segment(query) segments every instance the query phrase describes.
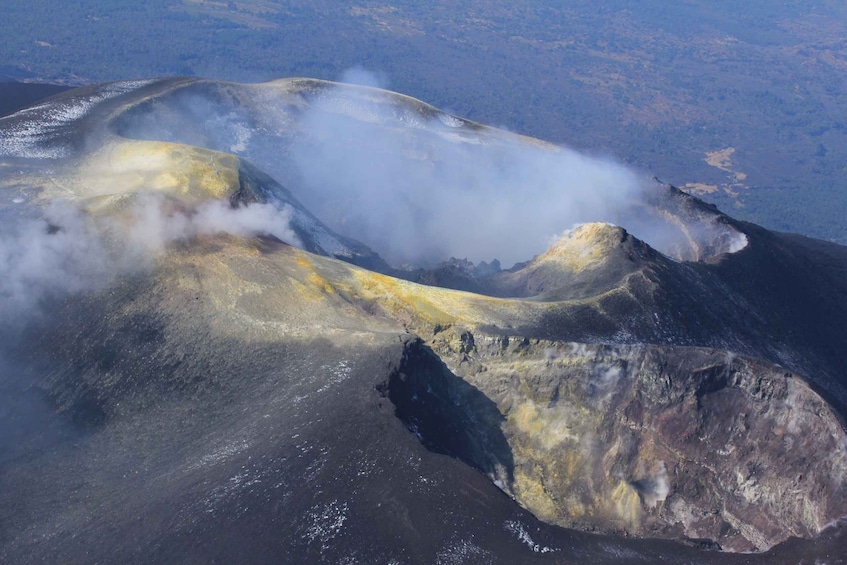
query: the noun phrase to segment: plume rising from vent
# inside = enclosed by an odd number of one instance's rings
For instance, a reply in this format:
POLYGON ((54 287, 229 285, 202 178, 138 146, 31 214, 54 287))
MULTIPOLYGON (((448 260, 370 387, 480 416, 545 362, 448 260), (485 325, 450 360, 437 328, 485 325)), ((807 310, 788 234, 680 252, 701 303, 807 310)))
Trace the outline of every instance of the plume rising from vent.
MULTIPOLYGON (((337 232, 368 244, 394 265, 431 265, 451 257, 468 258, 475 262, 497 258, 506 266, 541 253, 557 235, 579 223, 603 221, 620 225, 666 254, 682 259, 698 259, 727 228, 713 225, 712 218, 671 216, 657 208, 664 188, 647 176, 608 157, 594 156, 484 126, 445 113, 412 98, 367 86, 384 84, 385 79, 356 68, 341 78, 358 85, 291 79, 247 87, 185 88, 128 114, 119 121, 118 131, 126 137, 187 143, 244 156, 286 186, 304 206, 337 232)), ((720 250, 734 248, 730 242, 720 250)))
POLYGON ((278 208, 270 204, 259 203, 235 208, 222 201, 212 200, 190 208, 156 194, 140 194, 120 217, 99 218, 88 215, 73 203, 58 201, 51 203, 44 211, 42 216, 12 219, 4 223, 0 232, 0 270, 4 275, 0 280, 0 315, 6 320, 24 319, 37 308, 43 300, 75 293, 101 290, 118 276, 145 268, 172 243, 199 236, 223 233, 237 236, 270 235, 293 245, 300 245, 299 240, 289 225, 290 212, 287 207, 278 208))

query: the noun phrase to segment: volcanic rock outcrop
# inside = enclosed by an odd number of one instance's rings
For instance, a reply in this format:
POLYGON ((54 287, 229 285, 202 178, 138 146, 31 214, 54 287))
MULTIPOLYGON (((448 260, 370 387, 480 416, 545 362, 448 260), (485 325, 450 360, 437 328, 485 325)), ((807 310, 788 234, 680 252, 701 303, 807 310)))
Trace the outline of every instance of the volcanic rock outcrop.
POLYGON ((403 95, 300 78, 247 86, 188 78, 78 88, 0 120, 0 197, 7 278, 1 309, 17 317, 3 328, 0 484, 0 557, 5 562, 191 562, 204 561, 392 563, 656 563, 753 563, 840 562, 847 505, 847 375, 842 356, 847 340, 847 251, 842 247, 740 223, 675 188, 654 183, 616 212, 616 223, 588 222, 564 232, 545 251, 508 269, 456 260, 441 264, 399 265, 344 232, 342 209, 316 216, 306 207, 308 183, 288 168, 299 139, 309 135, 310 108, 411 137, 413 144, 386 148, 382 158, 443 159, 456 144, 500 150, 523 146, 554 155, 558 148, 453 117, 403 95), (41 253, 41 263, 24 261, 17 248, 41 253))

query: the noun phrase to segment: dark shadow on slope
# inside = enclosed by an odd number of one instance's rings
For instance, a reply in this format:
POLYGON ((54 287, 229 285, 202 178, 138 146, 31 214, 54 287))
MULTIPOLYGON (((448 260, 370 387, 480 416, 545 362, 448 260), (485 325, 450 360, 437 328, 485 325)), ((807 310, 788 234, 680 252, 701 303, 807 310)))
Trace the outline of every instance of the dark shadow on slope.
POLYGON ((395 415, 416 435, 428 450, 457 458, 469 465, 510 486, 513 480, 514 462, 511 449, 500 427, 504 419, 494 402, 477 389, 452 373, 435 353, 419 339, 409 342, 401 366, 376 388, 395 405, 395 415))

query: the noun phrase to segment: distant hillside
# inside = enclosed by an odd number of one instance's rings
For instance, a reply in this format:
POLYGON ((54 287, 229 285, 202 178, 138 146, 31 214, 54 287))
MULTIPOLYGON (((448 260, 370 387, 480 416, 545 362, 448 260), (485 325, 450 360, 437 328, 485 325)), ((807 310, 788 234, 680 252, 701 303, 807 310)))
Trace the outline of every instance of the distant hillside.
POLYGON ((142 4, 103 0, 68 1, 48 10, 21 0, 6 0, 0 26, 4 63, 50 80, 75 84, 140 76, 195 75, 245 81, 295 76, 336 79, 356 64, 384 74, 390 87, 467 117, 554 141, 616 156, 744 217, 775 229, 794 231, 846 243, 847 125, 847 101, 844 97, 847 62, 847 5, 827 0, 783 3, 691 0, 683 2, 609 0, 599 8, 592 2, 441 0, 424 3, 398 0, 388 3, 251 0, 231 2, 200 0, 154 0, 142 4))

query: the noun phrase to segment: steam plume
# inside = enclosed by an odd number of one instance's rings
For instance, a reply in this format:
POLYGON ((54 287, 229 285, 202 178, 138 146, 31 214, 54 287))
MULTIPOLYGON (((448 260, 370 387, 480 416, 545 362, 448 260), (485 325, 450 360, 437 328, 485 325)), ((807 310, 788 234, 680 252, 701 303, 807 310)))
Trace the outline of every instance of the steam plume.
MULTIPOLYGON (((693 261, 713 252, 718 238, 724 238, 720 251, 739 250, 746 243, 707 218, 669 219, 656 211, 661 189, 647 176, 606 157, 591 156, 462 120, 407 97, 360 86, 284 81, 251 87, 222 86, 220 93, 186 89, 123 119, 118 130, 127 137, 187 143, 244 156, 288 188, 302 204, 335 231, 367 244, 397 267, 406 264, 426 266, 454 257, 479 261, 498 259, 507 266, 543 252, 553 238, 575 225, 588 222, 609 222, 620 226, 671 257, 693 261)), ((385 86, 386 79, 356 67, 341 77, 345 82, 369 86, 385 86)))
POLYGON ((344 71, 339 79, 339 82, 356 85, 366 86, 376 88, 385 89, 389 88, 389 82, 387 74, 368 70, 360 66, 355 66, 344 71))
POLYGON ((502 138, 486 139, 485 132, 474 136, 465 123, 443 114, 427 120, 388 104, 328 95, 317 101, 302 119, 301 136, 296 139, 290 151, 297 176, 292 180, 298 196, 306 206, 340 232, 368 243, 393 263, 429 264, 453 256, 477 261, 498 258, 508 265, 542 252, 551 237, 574 224, 587 221, 618 221, 633 201, 639 199, 646 183, 639 175, 607 159, 588 157, 571 150, 529 144, 520 138, 504 142, 502 138))
POLYGON ((116 277, 138 269, 140 265, 148 265, 172 243, 198 236, 223 233, 239 236, 270 235, 293 245, 301 244, 289 225, 290 211, 286 206, 278 208, 270 204, 259 203, 235 208, 221 201, 208 201, 192 209, 179 206, 159 195, 148 194, 140 196, 129 211, 126 226, 113 219, 94 220, 70 202, 54 202, 45 209, 42 217, 19 218, 5 222, 0 229, 0 281, 0 311, 7 332, 15 320, 23 320, 46 299, 76 293, 101 290, 116 277))

